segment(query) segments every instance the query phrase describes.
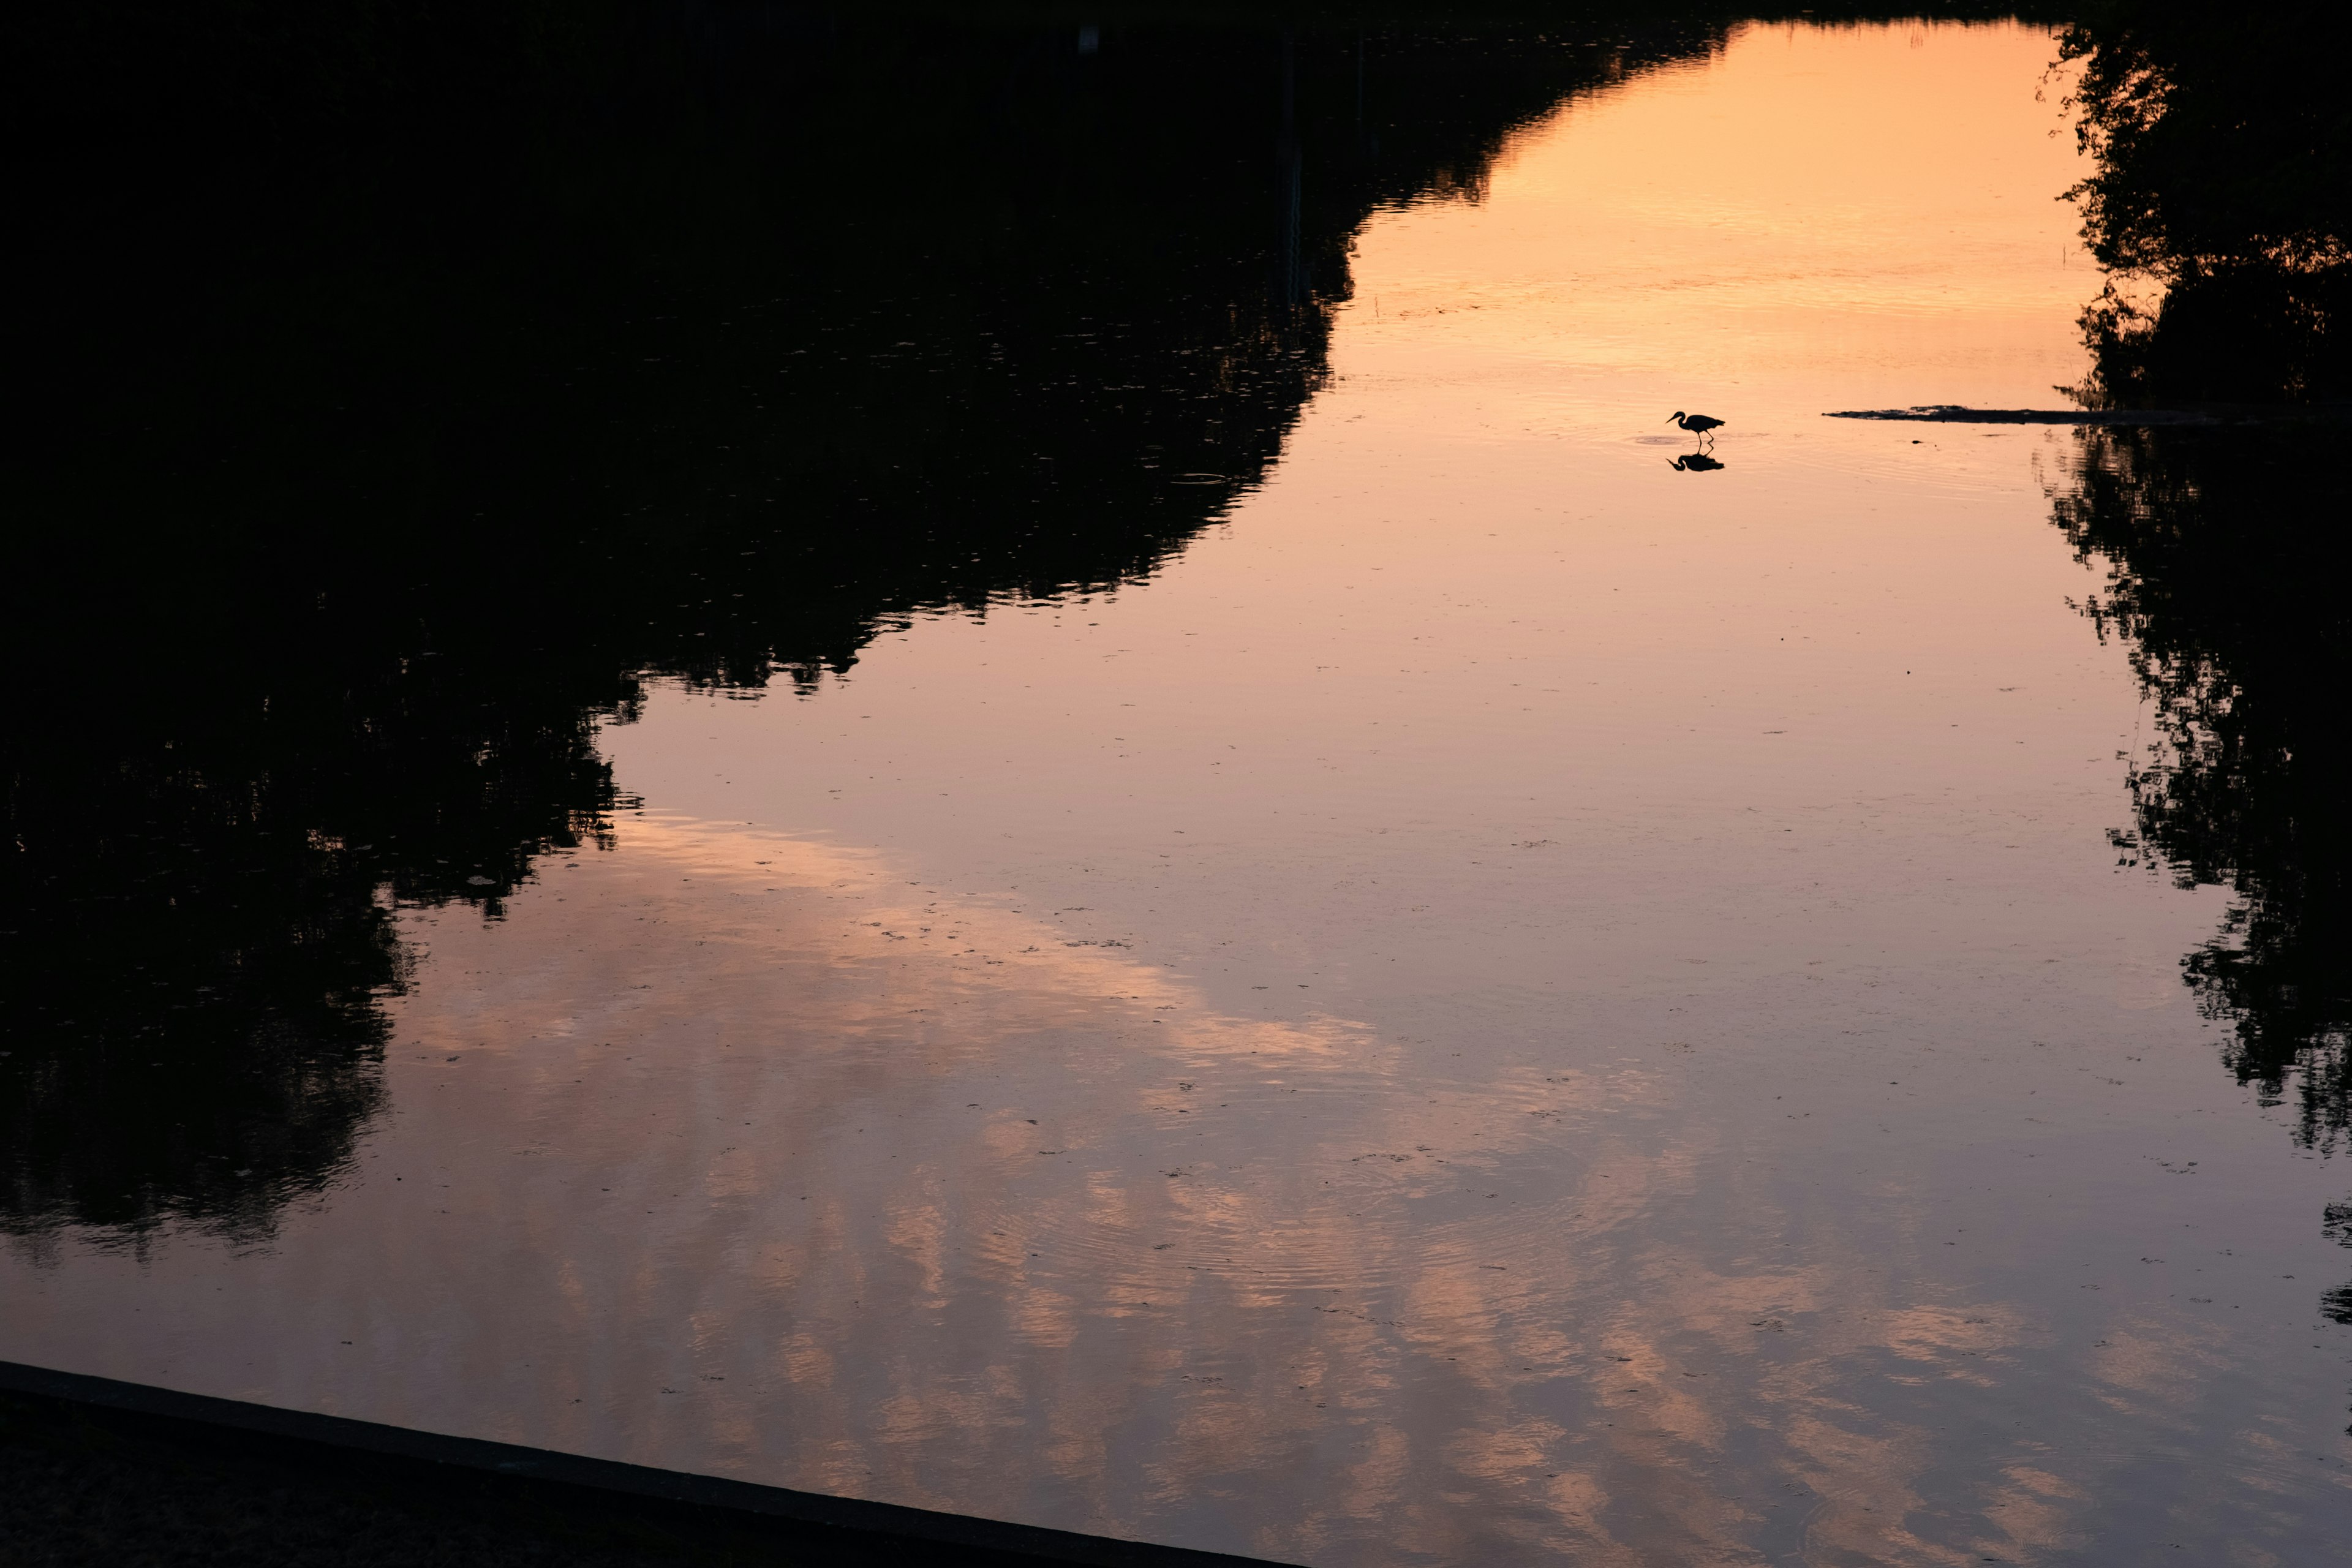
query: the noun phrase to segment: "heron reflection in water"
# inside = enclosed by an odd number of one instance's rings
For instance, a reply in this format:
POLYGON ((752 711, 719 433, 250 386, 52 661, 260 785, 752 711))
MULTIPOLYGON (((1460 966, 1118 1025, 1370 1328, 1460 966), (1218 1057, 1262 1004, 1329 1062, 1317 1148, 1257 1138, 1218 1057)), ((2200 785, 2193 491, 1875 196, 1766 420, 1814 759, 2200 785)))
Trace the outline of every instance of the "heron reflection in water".
POLYGON ((1670 467, 1679 471, 1698 472, 1719 470, 1726 467, 1724 463, 1701 450, 1677 457, 1670 461, 1670 467))

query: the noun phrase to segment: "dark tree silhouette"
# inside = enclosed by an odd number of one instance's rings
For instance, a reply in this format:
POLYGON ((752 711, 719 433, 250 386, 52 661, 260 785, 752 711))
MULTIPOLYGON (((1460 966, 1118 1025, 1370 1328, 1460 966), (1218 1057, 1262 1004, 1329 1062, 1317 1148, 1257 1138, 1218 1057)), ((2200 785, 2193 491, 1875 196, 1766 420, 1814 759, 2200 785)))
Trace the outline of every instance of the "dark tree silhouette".
POLYGON ((1505 137, 1569 97, 1717 47, 1731 12, 1673 25, 1623 6, 1533 7, 1523 23, 1288 28, 1253 8, 1219 26, 1103 16, 1089 49, 1063 24, 764 2, 329 0, 316 5, 100 0, 85 7, 16 7, 0 25, 0 119, 14 145, 60 149, 17 184, 20 292, 46 308, 8 317, 5 347, 28 398, 5 459, 17 530, 0 590, 0 647, 16 675, 0 752, 0 1226, 26 1237, 84 1223, 135 1238, 171 1222, 264 1236, 285 1202, 331 1184, 382 1098, 383 999, 407 983, 393 911, 404 903, 500 908, 541 855, 604 842, 619 799, 594 736, 635 713, 649 679, 814 691, 887 625, 1024 598, 1111 591, 1150 574, 1259 480, 1318 385, 1354 229, 1382 203, 1477 196, 1505 137))
POLYGON ((0 643, 17 674, 0 755, 0 1226, 31 1238, 75 1223, 137 1238, 169 1222, 263 1237, 285 1203, 331 1184, 383 1098, 383 999, 407 983, 395 910, 463 902, 493 918, 540 856, 604 841, 619 800, 595 731, 632 717, 650 679, 811 691, 904 616, 1116 587, 1147 575, 1259 479, 1324 373, 1349 236, 1376 204, 1478 191, 1504 136, 1569 95, 1719 41, 1711 30, 1630 37, 1103 27, 1088 52, 1065 26, 991 26, 749 6, 571 12, 542 28, 520 6, 456 15, 425 4, 288 12, 275 30, 211 36, 158 7, 153 31, 28 88, 51 141, 71 127, 90 150, 45 186, 33 268, 56 306, 10 344, 42 388, 8 475, 25 530, 0 593, 0 643))
MULTIPOLYGON (((2267 424, 2236 429, 2084 432, 2055 518, 2084 558, 2105 563, 2106 586, 2084 606, 2102 635, 2121 639, 2158 713, 2158 736, 2129 775, 2136 828, 2114 835, 2126 858, 2168 869, 2182 886, 2227 885, 2235 895, 2221 930, 2181 965, 2207 1016, 2229 1026, 2226 1064, 2269 1105, 2294 1101, 2298 1141, 2331 1150, 2352 1130, 2352 755, 2341 717, 2352 658, 2352 618, 2336 568, 2342 521, 2352 502, 2342 419, 2282 417, 2273 406, 2267 424)), ((2229 13, 2187 0, 2098 0, 2063 34, 2062 58, 2079 65, 2080 139, 2095 169, 2076 190, 2094 251, 2113 277, 2083 321, 2095 367, 2080 395, 2091 403, 2317 403, 2352 391, 2352 108, 2337 80, 2352 29, 2344 8, 2310 2, 2229 13)), ((2324 1295, 2322 1315, 2352 1325, 2352 1284, 2324 1295)), ((2352 1246, 2352 1205, 2328 1205, 2326 1234, 2352 1246)))
POLYGON ((2084 236, 2113 280, 2083 319, 2095 363, 2086 396, 2127 406, 2184 401, 2317 400, 2346 395, 2352 347, 2345 323, 2352 295, 2352 105, 2341 88, 2342 63, 2352 45, 2352 12, 2316 1, 2233 10, 2187 0, 2094 0, 2062 35, 2061 60, 2078 66, 2078 134, 2095 168, 2074 192, 2085 217, 2084 236))

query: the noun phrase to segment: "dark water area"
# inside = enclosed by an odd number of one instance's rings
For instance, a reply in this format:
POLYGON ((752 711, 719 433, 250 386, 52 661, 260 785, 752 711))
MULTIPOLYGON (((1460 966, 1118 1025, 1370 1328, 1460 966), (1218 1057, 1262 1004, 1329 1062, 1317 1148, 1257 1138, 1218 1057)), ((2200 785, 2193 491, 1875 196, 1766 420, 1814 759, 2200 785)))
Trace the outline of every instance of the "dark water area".
POLYGON ((0 1356, 73 1370, 779 1484, 1302 1562, 1886 1562, 2338 1561, 2350 1515, 2352 971, 2341 588, 2345 111, 2326 81, 2344 24, 2310 6, 2259 24, 2144 3, 2060 16, 1529 12, 1515 19, 962 16, 775 6, 328 13, 285 26, 21 23, 12 99, 31 230, 0 637, 16 677, 0 755, 0 1356), (1822 421, 1823 412, 1917 405, 2187 411, 2202 422, 2044 426, 1822 421), (1730 421, 1704 440, 1665 426, 1677 407, 1730 421))

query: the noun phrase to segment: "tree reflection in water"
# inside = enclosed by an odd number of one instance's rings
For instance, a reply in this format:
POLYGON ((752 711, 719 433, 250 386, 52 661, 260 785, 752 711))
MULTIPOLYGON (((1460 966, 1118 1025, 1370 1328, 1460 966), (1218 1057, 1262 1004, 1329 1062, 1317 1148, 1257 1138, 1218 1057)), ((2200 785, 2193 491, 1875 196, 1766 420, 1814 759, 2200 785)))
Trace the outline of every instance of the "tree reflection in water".
POLYGON ((2352 832, 2344 809, 2352 766, 2341 720, 2343 680, 2352 670, 2352 619, 2332 570, 2352 481, 2308 434, 2254 429, 2080 430, 2070 487, 2055 497, 2056 520, 2083 557, 2104 564, 2106 583, 2082 605, 2102 637, 2121 642, 2155 710, 2158 736, 2128 774, 2136 826, 2115 836, 2127 860, 2167 868, 2182 886, 2229 885, 2237 897, 2222 932, 2183 962, 2210 1016, 2231 1024, 2230 1066, 2273 1103, 2294 1097, 2303 1140, 2329 1146, 2352 1125, 2352 929, 2345 917, 2352 882, 2352 832))
POLYGON ((907 616, 1113 588, 1148 574, 1261 478, 1324 370, 1349 235, 1376 205, 1475 193, 1505 136, 1571 94, 1720 43, 1710 27, 1599 45, 1497 27, 1464 37, 1217 31, 986 27, 749 7, 482 34, 446 72, 446 17, 342 37, 330 7, 282 38, 141 26, 19 93, 9 110, 97 150, 46 189, 35 264, 58 307, 21 348, 47 395, 31 417, 19 513, 34 517, 0 603, 16 699, 1 775, 11 854, 0 859, 0 1226, 33 1244, 74 1223, 136 1241, 167 1222, 264 1237, 285 1205, 331 1184, 383 1099, 383 1000, 405 983, 394 910, 462 900, 493 917, 539 857, 603 841, 619 800, 595 732, 633 716, 649 676, 750 692, 780 676, 807 690, 907 616))
MULTIPOLYGON (((2106 563, 2107 586, 2084 606, 2102 635, 2122 638, 2158 716, 2158 737, 2130 773, 2136 829, 2115 836, 2126 858, 2166 867, 2183 886, 2228 885, 2237 896, 2221 932, 2182 962, 2208 1016, 2230 1026, 2227 1064, 2270 1105, 2294 1099, 2298 1140, 2332 1150, 2352 1125, 2352 838, 2344 810, 2352 759, 2340 719, 2346 676, 2352 673, 2352 619, 2333 566, 2351 493, 2343 421, 2314 418, 2237 430, 2084 430, 2055 518, 2084 557, 2106 563)), ((2094 368, 2080 395, 2094 405, 2210 403, 2315 404, 2352 392, 2344 319, 2352 307, 2352 125, 2337 79, 2352 22, 2342 7, 2303 2, 2228 16, 2191 0, 2103 0, 2062 35, 2062 58, 2079 64, 2079 137, 2095 169, 2078 189, 2089 243, 2111 281, 2083 318, 2094 368)), ((2330 1205, 2326 1234, 2352 1247, 2352 1205, 2330 1205)), ((2352 1285, 2324 1299, 2326 1315, 2352 1324, 2352 1285)))

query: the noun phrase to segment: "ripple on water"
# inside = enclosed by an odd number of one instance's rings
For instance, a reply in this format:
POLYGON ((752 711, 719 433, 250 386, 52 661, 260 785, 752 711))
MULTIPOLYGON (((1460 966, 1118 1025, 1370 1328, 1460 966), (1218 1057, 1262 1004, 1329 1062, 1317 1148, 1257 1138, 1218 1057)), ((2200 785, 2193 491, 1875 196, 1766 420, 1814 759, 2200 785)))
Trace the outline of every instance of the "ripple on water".
POLYGON ((972 1215, 982 1268, 1052 1280, 1115 1310, 1143 1300, 1164 1304, 1213 1288, 1265 1300, 1337 1290, 1398 1301, 1440 1275, 1465 1288, 1442 1293, 1456 1315, 1483 1318, 1508 1308, 1556 1271, 1564 1246, 1614 1221, 1592 1217, 1580 1140, 1558 1120, 1538 1121, 1515 1102, 1516 1145, 1416 1137, 1411 1127, 1366 1139, 1386 1113, 1370 1084, 1307 1083, 1257 1086, 1285 1091, 1268 1125, 1265 1105, 1209 1100, 1176 1127, 1169 1115, 1137 1133, 1037 1156, 1038 1173, 972 1215), (1305 1128, 1283 1136, 1293 1118, 1349 1128, 1341 1147, 1305 1128), (1332 1100, 1365 1102, 1346 1117, 1325 1117, 1332 1100))

